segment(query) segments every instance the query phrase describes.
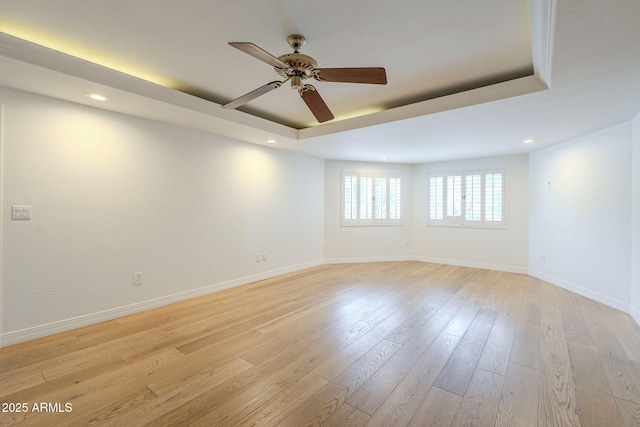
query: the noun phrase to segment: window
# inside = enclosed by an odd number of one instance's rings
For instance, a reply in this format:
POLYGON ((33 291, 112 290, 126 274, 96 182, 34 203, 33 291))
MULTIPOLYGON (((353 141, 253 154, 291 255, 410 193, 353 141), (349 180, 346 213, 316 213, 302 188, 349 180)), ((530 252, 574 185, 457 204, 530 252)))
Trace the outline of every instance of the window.
POLYGON ((429 176, 428 193, 428 225, 446 225, 491 228, 501 228, 505 227, 504 214, 504 170, 485 170, 434 174, 429 176))
POLYGON ((342 172, 342 207, 341 224, 348 226, 383 225, 402 225, 401 204, 402 200, 401 191, 401 177, 395 175, 342 172))

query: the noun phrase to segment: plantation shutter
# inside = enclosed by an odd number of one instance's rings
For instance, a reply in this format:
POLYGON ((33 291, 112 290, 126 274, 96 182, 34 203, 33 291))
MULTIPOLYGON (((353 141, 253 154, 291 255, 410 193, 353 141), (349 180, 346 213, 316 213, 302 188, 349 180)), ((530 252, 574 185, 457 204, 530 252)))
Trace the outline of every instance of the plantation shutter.
POLYGON ((345 226, 360 225, 402 225, 401 202, 401 177, 383 174, 369 174, 342 172, 341 201, 341 225, 345 226))
POLYGON ((395 220, 401 220, 401 178, 397 177, 393 177, 388 181, 390 182, 389 189, 389 218, 395 220))
POLYGON ((429 223, 434 224, 441 224, 444 219, 444 176, 431 176, 429 179, 429 223))
POLYGON ((462 221, 462 206, 463 202, 462 189, 462 175, 447 175, 446 198, 446 224, 460 224, 462 221))
POLYGON ((356 220, 358 217, 358 176, 345 174, 343 177, 343 220, 356 220))
POLYGON ((482 221, 482 174, 478 173, 465 174, 465 194, 464 198, 465 210, 465 221, 482 221))
POLYGON ((428 189, 428 225, 445 225, 490 228, 501 228, 505 227, 504 202, 504 170, 485 170, 437 174, 429 176, 428 189))
POLYGON ((373 193, 372 178, 369 176, 360 176, 360 191, 359 195, 360 201, 360 211, 359 220, 369 220, 373 218, 373 200, 374 196, 373 193))
POLYGON ((496 227, 500 227, 504 226, 504 171, 485 171, 485 213, 484 218, 487 226, 496 227))
POLYGON ((374 213, 375 211, 374 217, 376 220, 383 219, 387 219, 387 206, 388 202, 387 195, 387 179, 380 177, 376 177, 374 181, 375 181, 375 195, 374 200, 375 208, 374 213))

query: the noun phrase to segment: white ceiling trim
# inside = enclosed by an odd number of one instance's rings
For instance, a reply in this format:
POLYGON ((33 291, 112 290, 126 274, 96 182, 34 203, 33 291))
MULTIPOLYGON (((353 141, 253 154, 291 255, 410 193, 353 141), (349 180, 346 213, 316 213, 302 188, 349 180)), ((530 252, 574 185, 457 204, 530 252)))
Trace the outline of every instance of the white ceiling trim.
POLYGON ((297 138, 297 131, 293 128, 251 115, 236 111, 223 110, 219 104, 150 82, 146 80, 79 58, 3 33, 0 33, 0 55, 57 72, 76 77, 120 90, 191 110, 202 113, 225 122, 225 126, 240 127, 248 126, 290 138, 297 138))
POLYGON ((551 88, 551 82, 553 51, 557 5, 555 0, 530 0, 531 12, 531 25, 532 51, 534 71, 535 75, 546 84, 547 87, 551 88))
POLYGON ((504 82, 416 103, 342 121, 332 122, 319 126, 302 129, 298 131, 298 139, 304 139, 333 134, 361 128, 399 121, 442 112, 500 100, 545 90, 549 88, 536 76, 528 76, 504 82))

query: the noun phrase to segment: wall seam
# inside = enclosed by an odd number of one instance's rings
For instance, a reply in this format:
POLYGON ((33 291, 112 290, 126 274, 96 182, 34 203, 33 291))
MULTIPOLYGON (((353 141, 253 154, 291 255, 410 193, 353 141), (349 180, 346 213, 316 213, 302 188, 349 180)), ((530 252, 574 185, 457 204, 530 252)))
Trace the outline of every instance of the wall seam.
POLYGON ((4 104, 0 104, 0 348, 3 348, 3 335, 4 331, 3 324, 3 282, 4 272, 3 265, 4 263, 3 252, 4 204, 4 181, 3 177, 4 169, 4 126, 5 118, 4 116, 5 108, 4 104))

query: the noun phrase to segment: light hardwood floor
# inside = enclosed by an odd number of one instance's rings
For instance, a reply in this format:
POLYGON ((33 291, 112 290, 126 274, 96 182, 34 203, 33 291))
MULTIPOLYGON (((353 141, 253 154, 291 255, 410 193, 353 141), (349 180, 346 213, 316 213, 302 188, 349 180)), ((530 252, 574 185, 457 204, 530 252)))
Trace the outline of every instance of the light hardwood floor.
POLYGON ((628 315, 539 280, 524 275, 416 262, 396 262, 321 266, 69 332, 0 349, 0 425, 39 426, 170 426, 421 426, 640 426, 640 330, 628 315), (42 401, 57 412, 38 412, 42 401))

